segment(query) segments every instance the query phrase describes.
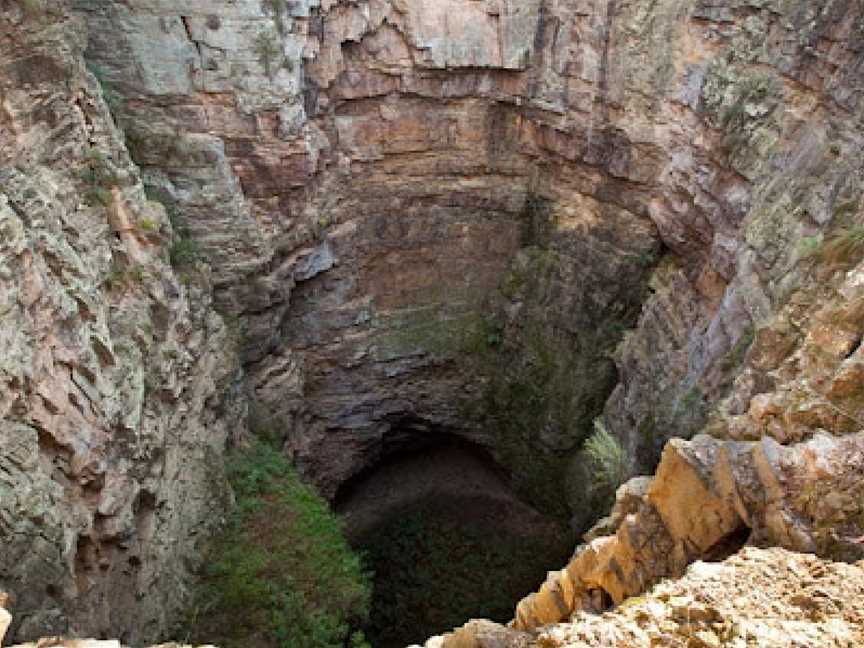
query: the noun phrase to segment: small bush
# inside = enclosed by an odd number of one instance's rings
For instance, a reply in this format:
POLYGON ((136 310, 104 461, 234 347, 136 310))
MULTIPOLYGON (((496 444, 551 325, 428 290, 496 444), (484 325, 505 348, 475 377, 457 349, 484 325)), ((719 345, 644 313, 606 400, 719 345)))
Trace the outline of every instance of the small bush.
POLYGON ((272 33, 268 31, 262 31, 256 37, 254 44, 254 49, 260 63, 265 70, 267 76, 272 79, 274 72, 274 65, 280 56, 281 52, 276 36, 272 33))
POLYGON ((153 218, 145 217, 140 219, 137 225, 139 230, 144 233, 150 233, 158 231, 159 225, 153 218))
POLYGON ((80 178, 89 187, 85 193, 85 200, 92 205, 100 204, 107 205, 110 201, 110 189, 121 184, 121 180, 112 164, 102 152, 92 147, 87 153, 85 164, 78 172, 80 178))
POLYGON ((237 497, 236 509, 225 531, 214 541, 192 624, 193 636, 228 648, 258 646, 264 648, 341 648, 349 638, 353 646, 364 646, 363 634, 350 631, 364 623, 368 615, 370 588, 367 576, 343 536, 338 520, 314 490, 302 483, 287 458, 268 442, 259 438, 249 447, 238 451, 228 464, 229 477, 237 497))
POLYGON ((593 489, 606 504, 610 503, 618 487, 627 479, 629 462, 626 451, 623 447, 606 429, 602 422, 598 419, 594 421, 595 432, 585 441, 584 452, 590 467, 593 479, 593 489))
POLYGON ((817 254, 820 250, 822 242, 821 236, 806 236, 801 239, 798 244, 798 248, 800 256, 805 259, 810 258, 817 254))
POLYGON ((111 265, 107 279, 107 283, 111 289, 117 289, 130 288, 142 284, 147 280, 147 272, 143 266, 136 264, 129 266, 125 266, 116 262, 111 265))
POLYGON ((200 251, 196 242, 190 238, 180 236, 173 241, 169 253, 172 266, 178 268, 191 265, 199 259, 200 255, 200 251))

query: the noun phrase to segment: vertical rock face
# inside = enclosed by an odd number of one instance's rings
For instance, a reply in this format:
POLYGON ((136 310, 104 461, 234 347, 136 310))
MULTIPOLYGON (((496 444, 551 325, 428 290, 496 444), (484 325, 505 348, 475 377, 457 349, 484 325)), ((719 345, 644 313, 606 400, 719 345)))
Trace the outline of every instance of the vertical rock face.
POLYGON ((285 431, 287 449, 327 496, 386 453, 446 430, 488 446, 525 492, 548 507, 577 508, 586 491, 572 467, 592 419, 599 414, 627 447, 636 470, 653 469, 666 439, 707 428, 718 436, 752 442, 767 436, 785 445, 808 443, 820 429, 840 436, 860 430, 860 248, 844 255, 842 234, 861 214, 864 8, 857 1, 681 0, 241 0, 218 4, 205 0, 71 0, 69 6, 0 0, 0 187, 3 341, 1 521, 13 543, 2 561, 3 588, 37 573, 45 589, 24 602, 23 628, 64 628, 75 599, 86 632, 123 627, 134 608, 142 634, 156 633, 178 598, 199 536, 221 511, 219 453, 241 407, 230 389, 238 370, 224 325, 209 307, 210 287, 199 272, 185 286, 163 262, 172 225, 195 239, 212 268, 213 301, 238 330, 247 386, 285 431), (146 593, 157 587, 172 594, 155 602, 146 593), (142 185, 169 210, 147 202, 142 185))
POLYGON ((660 248, 658 234, 641 206, 642 191, 622 195, 628 173, 642 183, 654 162, 636 158, 631 146, 600 123, 570 116, 563 94, 554 103, 536 98, 553 58, 550 8, 538 2, 363 3, 241 2, 215 12, 210 2, 154 2, 132 8, 112 2, 79 0, 74 6, 92 30, 88 56, 117 100, 115 112, 148 185, 181 213, 214 267, 218 303, 241 319, 245 334, 244 356, 256 394, 286 425, 289 447, 308 475, 328 494, 379 456, 404 429, 419 437, 445 428, 489 445, 514 473, 525 453, 552 460, 559 470, 542 470, 543 460, 525 482, 529 491, 561 471, 615 383, 615 369, 608 353, 637 315, 645 276, 660 248))
POLYGON ((242 320, 251 385, 286 425, 289 449, 327 494, 386 450, 388 438, 407 427, 419 436, 444 427, 489 445, 513 472, 529 471, 517 456, 549 457, 542 472, 561 473, 600 410, 644 470, 655 463, 665 439, 699 429, 711 404, 727 392, 749 338, 802 280, 800 239, 818 234, 858 205, 860 184, 861 8, 857 3, 695 2, 417 1, 293 2, 246 0, 216 9, 208 2, 154 0, 132 7, 104 0, 76 0, 75 7, 91 28, 88 55, 116 99, 115 112, 148 184, 181 213, 213 264, 218 302, 242 320))
POLYGON ((165 259, 172 230, 162 207, 148 201, 94 77, 84 67, 85 26, 61 2, 43 6, 0 2, 0 347, 0 588, 10 593, 15 616, 13 634, 23 637, 65 633, 92 635, 125 632, 131 642, 160 633, 183 599, 191 568, 199 562, 202 539, 218 521, 230 497, 222 474, 222 455, 228 435, 241 423, 243 409, 233 390, 239 368, 224 324, 211 308, 206 275, 187 286, 179 282, 165 259))

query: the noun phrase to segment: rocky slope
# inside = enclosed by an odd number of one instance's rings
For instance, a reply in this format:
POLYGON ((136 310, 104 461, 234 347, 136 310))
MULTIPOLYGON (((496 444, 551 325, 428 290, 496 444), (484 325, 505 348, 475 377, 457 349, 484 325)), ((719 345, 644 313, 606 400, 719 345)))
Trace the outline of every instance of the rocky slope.
POLYGON ((228 437, 243 430, 247 391, 282 429, 287 452, 328 497, 386 456, 452 433, 485 446, 528 500, 584 529, 595 517, 579 447, 598 414, 630 452, 632 474, 653 472, 667 439, 704 431, 713 436, 667 445, 655 480, 625 494, 606 540, 595 540, 519 612, 519 619, 562 620, 604 592, 617 602, 738 536, 854 561, 862 558, 861 460, 864 273, 861 229, 864 120, 864 5, 852 0, 466 0, 235 0, 62 1, 0 0, 0 483, 0 587, 13 592, 19 637, 66 632, 136 641, 161 635, 182 603, 201 543, 228 503, 220 461, 228 437), (168 266, 173 242, 199 247, 210 265, 168 266), (567 591, 564 602, 542 603, 551 592, 567 591))

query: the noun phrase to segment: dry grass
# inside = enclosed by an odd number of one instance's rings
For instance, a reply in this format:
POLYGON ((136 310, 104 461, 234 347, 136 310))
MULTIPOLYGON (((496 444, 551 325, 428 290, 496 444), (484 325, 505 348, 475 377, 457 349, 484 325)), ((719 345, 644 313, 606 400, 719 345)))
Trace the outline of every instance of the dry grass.
POLYGON ((851 266, 860 262, 864 257, 864 225, 855 225, 837 230, 825 239, 820 250, 820 256, 823 261, 836 265, 851 266))

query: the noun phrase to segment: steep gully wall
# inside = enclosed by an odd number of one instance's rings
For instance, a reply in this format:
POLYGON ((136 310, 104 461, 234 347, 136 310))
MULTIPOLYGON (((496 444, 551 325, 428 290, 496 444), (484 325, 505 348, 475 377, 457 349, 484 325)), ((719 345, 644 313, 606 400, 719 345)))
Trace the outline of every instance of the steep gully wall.
MULTIPOLYGON (((813 266, 800 242, 822 234, 859 211, 861 176, 862 9, 858 3, 564 1, 332 2, 138 2, 77 0, 34 22, 14 2, 3 4, 4 108, 4 192, 10 205, 36 199, 23 186, 36 183, 39 192, 77 185, 67 161, 84 160, 94 147, 128 175, 111 210, 153 208, 165 233, 167 217, 145 201, 140 182, 184 222, 210 262, 216 306, 240 335, 246 388, 286 429, 286 449, 328 496, 387 452, 439 431, 453 432, 489 447, 525 494, 547 510, 578 512, 585 489, 573 464, 578 442, 599 412, 632 453, 634 473, 652 467, 666 438, 699 430, 714 407, 710 430, 719 436, 794 444, 822 429, 838 435, 858 427, 856 282, 813 266), (133 166, 101 99, 105 98, 137 166, 133 166), (53 118, 40 107, 56 103, 69 118, 53 118), (86 26, 86 58, 104 88, 82 66, 86 26)), ((46 627, 45 613, 62 629, 74 613, 82 629, 127 628, 132 603, 112 606, 112 619, 100 619, 100 603, 131 582, 161 589, 166 570, 148 580, 138 572, 161 564, 162 554, 141 563, 126 558, 130 541, 155 548, 153 537, 190 537, 171 526, 128 525, 158 507, 158 524, 196 526, 215 517, 163 472, 153 473, 138 438, 124 446, 104 415, 103 434, 77 424, 65 439, 38 412, 45 397, 34 379, 3 368, 9 397, 4 434, 23 444, 13 480, 44 480, 57 493, 47 563, 68 586, 33 595, 34 627, 46 627), (121 444, 133 454, 117 478, 82 476, 93 447, 107 469, 121 444), (107 503, 117 482, 130 484, 114 508, 107 503), (103 528, 127 520, 122 542, 103 528)), ((124 425, 138 434, 150 424, 162 447, 220 451, 231 420, 216 394, 231 395, 222 320, 211 314, 207 349, 183 340, 189 374, 177 384, 170 353, 157 353, 198 303, 205 314, 208 289, 182 287, 122 226, 113 239, 98 209, 88 212, 71 193, 47 210, 57 227, 76 227, 123 259, 166 278, 114 293, 100 285, 111 270, 108 252, 87 266, 98 301, 69 302, 75 336, 93 328, 82 315, 134 300, 122 312, 157 318, 160 333, 109 327, 136 342, 124 363, 103 353, 67 365, 130 367, 136 400, 115 402, 116 412, 160 411, 124 425), (183 395, 164 411, 138 375, 151 365, 183 395), (179 298, 169 317, 154 303, 179 298)), ((80 408, 54 400, 47 412, 65 422, 80 408)), ((13 520, 22 547, 38 533, 16 516, 13 520)), ((164 553, 172 560, 194 555, 194 541, 164 553)), ((153 629, 175 603, 152 603, 153 629)), ((202 485, 219 472, 203 468, 187 482, 202 485)), ((17 564, 11 582, 40 570, 17 564)), ((8 348, 57 346, 8 340, 8 348)), ((62 329, 60 314, 45 320, 62 329)))

